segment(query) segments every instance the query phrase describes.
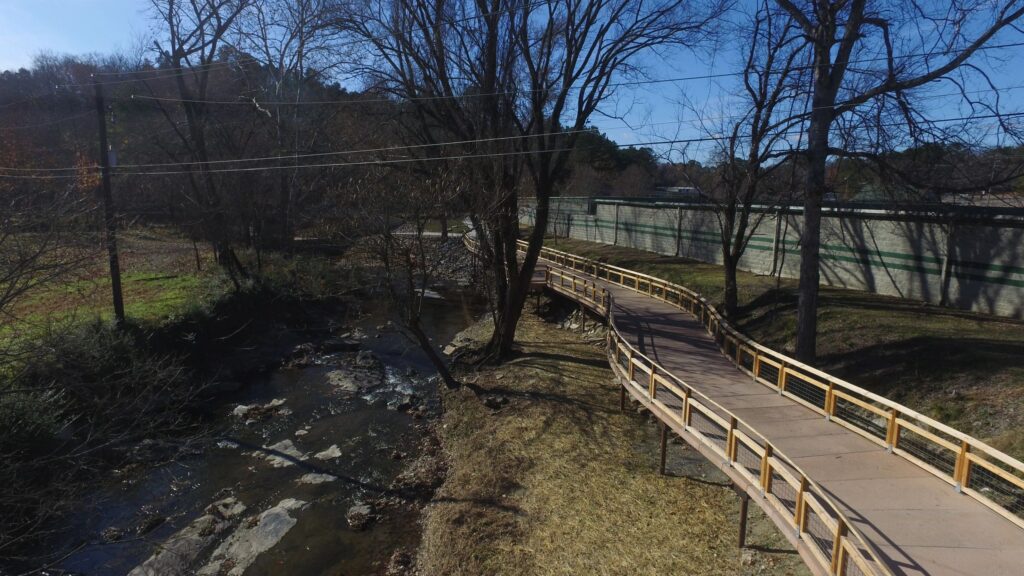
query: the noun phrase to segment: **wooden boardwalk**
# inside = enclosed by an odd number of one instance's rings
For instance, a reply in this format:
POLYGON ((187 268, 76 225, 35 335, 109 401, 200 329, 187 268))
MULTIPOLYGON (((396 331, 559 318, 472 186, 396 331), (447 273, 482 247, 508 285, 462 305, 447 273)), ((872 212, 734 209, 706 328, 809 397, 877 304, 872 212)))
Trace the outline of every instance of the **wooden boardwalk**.
MULTIPOLYGON (((941 477, 947 470, 945 452, 960 449, 959 436, 946 441, 937 430, 894 410, 887 432, 882 409, 860 408, 852 393, 840 393, 834 386, 797 388, 817 380, 786 374, 785 363, 767 359, 745 363, 742 342, 728 336, 716 338, 707 330, 717 322, 701 310, 697 316, 685 310, 681 295, 672 303, 673 287, 622 272, 617 278, 598 264, 546 251, 538 272, 551 288, 605 315, 611 313, 610 359, 626 391, 678 434, 717 464, 777 523, 816 574, 1024 575, 1024 529, 1013 519, 1021 502, 984 502, 995 483, 972 489, 971 469, 979 477, 998 467, 973 455, 966 439, 959 454, 950 453, 949 479, 941 477), (847 404, 867 415, 862 426, 840 425, 839 416, 847 404), (910 439, 934 437, 937 448, 922 449, 910 439), (874 427, 881 427, 882 440, 870 434, 874 427), (822 409, 813 405, 820 394, 822 409), (777 376, 780 387, 771 386, 777 376)), ((1007 495, 1021 499, 1011 473, 1007 472, 1007 495)), ((855 421, 852 410, 846 420, 855 421)))

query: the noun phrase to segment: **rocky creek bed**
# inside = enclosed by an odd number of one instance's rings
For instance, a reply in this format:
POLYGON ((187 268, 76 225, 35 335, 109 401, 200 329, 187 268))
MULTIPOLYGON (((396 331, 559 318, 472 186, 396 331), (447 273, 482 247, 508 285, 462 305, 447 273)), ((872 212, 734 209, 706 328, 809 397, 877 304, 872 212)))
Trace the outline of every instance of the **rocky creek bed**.
MULTIPOLYGON (((82 510, 60 530, 57 540, 72 553, 49 569, 47 574, 132 575, 406 574, 420 539, 419 512, 444 477, 431 422, 438 410, 437 387, 423 353, 387 321, 387 311, 378 303, 366 303, 360 317, 331 338, 296 346, 283 366, 242 384, 241 389, 218 399, 212 409, 219 415, 210 433, 175 445, 144 441, 138 445, 139 460, 166 461, 159 466, 140 466, 121 472, 82 505, 82 510)), ((432 301, 426 313, 432 339, 443 344, 473 321, 474 310, 455 295, 432 301)))

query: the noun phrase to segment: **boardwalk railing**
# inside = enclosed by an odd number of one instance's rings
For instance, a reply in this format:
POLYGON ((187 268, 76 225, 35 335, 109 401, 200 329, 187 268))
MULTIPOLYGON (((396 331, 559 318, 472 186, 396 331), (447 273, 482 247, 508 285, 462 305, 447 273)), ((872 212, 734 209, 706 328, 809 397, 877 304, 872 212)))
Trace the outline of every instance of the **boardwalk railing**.
POLYGON ((892 573, 871 545, 853 526, 827 494, 793 462, 776 449, 750 425, 640 352, 623 337, 615 321, 613 295, 590 279, 555 268, 548 268, 545 274, 546 285, 609 318, 608 351, 610 363, 623 385, 663 421, 677 431, 690 434, 739 475, 749 487, 757 487, 763 499, 761 505, 773 514, 775 522, 807 544, 805 557, 819 573, 835 575, 888 575, 892 573))
MULTIPOLYGON (((545 247, 540 256, 556 264, 647 295, 689 312, 698 318, 726 356, 758 382, 820 413, 826 418, 859 434, 893 453, 910 461, 947 482, 956 490, 977 500, 1024 529, 1024 464, 976 439, 904 406, 814 368, 751 340, 733 328, 707 300, 692 290, 646 274, 602 263, 545 247)), ((638 370, 643 372, 653 365, 644 359, 639 367, 630 359, 625 365, 631 377, 638 370)), ((656 382, 676 380, 669 375, 651 372, 651 379, 656 382)), ((729 423, 709 418, 708 426, 721 428, 729 423)), ((629 351, 617 335, 616 350, 629 351)), ((561 282, 566 281, 552 269, 551 274, 561 282)), ((686 386, 672 393, 692 390, 686 386)), ((633 351, 633 358, 641 357, 633 351)))

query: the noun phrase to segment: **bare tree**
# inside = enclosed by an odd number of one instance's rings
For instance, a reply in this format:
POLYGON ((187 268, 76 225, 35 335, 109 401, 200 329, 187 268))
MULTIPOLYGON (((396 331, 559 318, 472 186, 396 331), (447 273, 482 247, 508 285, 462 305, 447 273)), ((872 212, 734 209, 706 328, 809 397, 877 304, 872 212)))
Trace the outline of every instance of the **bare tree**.
POLYGON ((394 0, 360 3, 340 20, 346 28, 368 47, 364 75, 412 107, 413 130, 424 143, 466 142, 465 146, 450 148, 472 158, 470 172, 474 189, 466 200, 494 279, 493 302, 495 329, 487 351, 494 360, 509 356, 543 239, 549 216, 549 202, 579 134, 617 86, 615 80, 637 71, 636 58, 641 54, 671 45, 694 42, 708 31, 711 19, 722 11, 719 4, 697 6, 681 0, 650 2, 632 0, 558 1, 538 3, 521 0, 429 2, 422 0, 394 0), (522 262, 518 253, 518 199, 524 176, 537 200, 536 223, 522 262))
POLYGON ((793 165, 788 159, 802 136, 798 130, 803 123, 802 113, 806 99, 792 88, 799 78, 800 30, 789 18, 781 14, 767 0, 755 6, 748 19, 734 31, 735 35, 751 39, 746 50, 738 115, 730 117, 726 125, 716 125, 708 131, 709 135, 724 134, 717 142, 717 163, 709 179, 701 178, 704 195, 713 205, 719 231, 724 273, 724 307, 727 317, 736 316, 738 301, 737 268, 751 238, 771 206, 788 197, 792 182, 777 172, 793 165))
POLYGON ((827 192, 827 165, 830 155, 842 154, 844 148, 832 146, 833 127, 844 118, 866 113, 881 117, 887 109, 908 120, 921 111, 912 105, 913 90, 943 79, 965 91, 966 75, 974 74, 988 80, 971 60, 1005 30, 1013 30, 1024 13, 1024 1, 1008 0, 994 2, 902 0, 870 2, 866 0, 774 0, 799 27, 812 74, 804 88, 810 95, 806 145, 802 153, 807 165, 801 247, 800 284, 797 325, 796 358, 812 362, 816 356, 817 312, 820 276, 819 265, 822 202, 827 192))
POLYGON ((351 187, 355 197, 355 209, 350 212, 354 227, 365 231, 357 240, 372 258, 371 263, 383 271, 383 290, 397 311, 400 325, 421 348, 447 387, 456 389, 458 385, 434 342, 430 340, 422 320, 423 309, 435 286, 453 278, 460 270, 459 257, 464 254, 458 241, 446 239, 427 231, 427 225, 457 199, 458 187, 452 185, 445 170, 439 168, 429 177, 391 170, 386 173, 379 169, 371 172, 351 187))
MULTIPOLYGON (((269 119, 273 140, 278 153, 296 155, 311 148, 314 141, 324 138, 323 127, 327 118, 337 110, 315 106, 312 114, 302 108, 307 84, 327 79, 342 61, 339 57, 338 29, 331 25, 329 0, 252 0, 252 6, 239 18, 237 47, 262 64, 256 79, 262 84, 252 98, 253 106, 264 112, 269 119)), ((302 184, 300 169, 279 170, 277 174, 278 196, 273 234, 278 245, 288 246, 294 234, 292 212, 298 198, 297 190, 302 184)), ((297 156, 292 164, 300 163, 297 156)))
POLYGON ((152 0, 153 11, 164 27, 165 40, 155 42, 155 47, 163 62, 176 72, 174 79, 185 120, 183 129, 163 103, 158 105, 186 150, 187 161, 182 163, 187 169, 189 182, 196 197, 193 202, 200 207, 201 227, 212 243, 219 262, 237 288, 246 273, 231 244, 228 231, 226 210, 215 175, 211 170, 211 152, 208 142, 209 116, 207 103, 211 78, 211 67, 234 24, 252 0, 152 0))

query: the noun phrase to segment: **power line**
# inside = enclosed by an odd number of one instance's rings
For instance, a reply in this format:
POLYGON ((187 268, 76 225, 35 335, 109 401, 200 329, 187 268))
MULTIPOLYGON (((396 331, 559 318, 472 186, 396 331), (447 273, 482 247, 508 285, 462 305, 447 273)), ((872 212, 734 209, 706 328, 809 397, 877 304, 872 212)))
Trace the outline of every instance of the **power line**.
MULTIPOLYGON (((205 162, 193 161, 135 164, 123 164, 118 166, 117 170, 173 166, 203 166, 252 162, 292 160, 321 157, 400 151, 439 147, 515 140, 593 132, 597 132, 596 128, 585 129, 477 139, 376 148, 335 151, 247 158, 210 160, 205 162)), ((47 168, 28 168, 0 167, 0 170, 11 171, 36 172, 51 172, 79 170, 83 167, 47 168)), ((289 168, 294 166, 281 166, 281 168, 289 168)))
MULTIPOLYGON (((251 162, 291 160, 320 157, 366 153, 403 151, 436 147, 482 143, 589 132, 597 131, 597 127, 578 130, 488 138, 366 149, 234 159, 225 159, 202 162, 176 162, 120 165, 116 170, 117 174, 189 174, 191 170, 155 172, 151 171, 129 172, 125 169, 132 169, 171 166, 203 166, 251 162)), ((648 142, 622 144, 612 142, 617 148, 703 142, 715 142, 729 139, 729 136, 708 136, 684 139, 659 140, 648 142)), ((354 165, 360 164, 329 163, 323 164, 283 165, 209 170, 210 173, 216 173, 238 171, 252 171, 264 169, 284 169, 354 165)), ((942 123, 986 119, 1018 118, 1024 116, 1024 111, 1014 113, 979 115, 933 119, 925 121, 929 123, 942 123)), ((43 168, 0 167, 0 171, 17 172, 61 172, 76 171, 90 168, 89 166, 79 167, 43 168)), ((627 126, 632 129, 683 123, 680 121, 649 123, 627 126)), ((470 156, 442 156, 434 158, 411 158, 403 161, 432 160, 450 158, 483 157, 487 154, 470 156)), ((879 123, 878 127, 891 127, 904 126, 902 122, 879 123)), ((388 159, 377 161, 367 161, 361 164, 388 163, 388 159)), ((794 135, 802 132, 785 132, 781 136, 794 135)), ((49 177, 41 176, 41 179, 67 177, 71 176, 57 176, 49 177)), ((515 154, 528 154, 539 151, 523 151, 515 154)), ((19 177, 15 175, 1 175, 8 177, 19 177)), ((745 139, 750 136, 741 136, 745 139)), ((507 153, 495 153, 501 155, 507 153)))
MULTIPOLYGON (((471 154, 418 158, 401 158, 352 162, 307 164, 288 166, 265 166, 241 168, 232 168, 208 170, 207 173, 231 173, 313 168, 343 167, 399 164, 417 162, 485 158, 513 156, 540 153, 555 153, 572 151, 571 147, 541 151, 518 151, 501 153, 471 154)), ((117 175, 154 176, 191 174, 192 170, 177 170, 169 171, 118 172, 117 175)), ((0 174, 0 178, 33 179, 50 180, 74 178, 78 176, 72 175, 30 176, 0 174)))

